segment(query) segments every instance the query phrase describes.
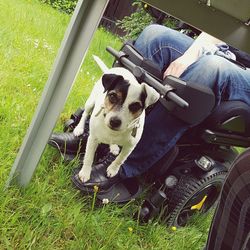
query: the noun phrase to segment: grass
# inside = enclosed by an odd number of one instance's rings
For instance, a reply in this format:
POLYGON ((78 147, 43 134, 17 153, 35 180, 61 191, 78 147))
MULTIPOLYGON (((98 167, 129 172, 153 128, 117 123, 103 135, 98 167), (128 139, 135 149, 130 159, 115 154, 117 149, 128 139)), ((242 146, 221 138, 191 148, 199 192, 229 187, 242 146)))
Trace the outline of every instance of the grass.
MULTIPOLYGON (((70 179, 74 163, 66 165, 54 150, 47 147, 43 155, 38 168, 29 186, 23 190, 15 186, 4 192, 3 188, 17 153, 30 122, 40 97, 70 17, 34 0, 0 0, 0 60, 1 64, 0 75, 0 149, 0 249, 179 249, 201 249, 206 240, 211 216, 198 216, 186 227, 173 231, 157 220, 146 225, 140 225, 132 217, 133 213, 137 211, 140 200, 132 202, 123 207, 111 204, 101 207, 91 205, 96 203, 93 197, 83 197, 72 187, 70 179)), ((94 82, 102 74, 92 59, 92 53, 100 56, 108 65, 112 64, 113 58, 104 51, 107 44, 119 49, 121 44, 120 40, 100 28, 96 33, 94 39, 59 120, 56 129, 61 130, 63 122, 74 111, 83 104, 94 82)))

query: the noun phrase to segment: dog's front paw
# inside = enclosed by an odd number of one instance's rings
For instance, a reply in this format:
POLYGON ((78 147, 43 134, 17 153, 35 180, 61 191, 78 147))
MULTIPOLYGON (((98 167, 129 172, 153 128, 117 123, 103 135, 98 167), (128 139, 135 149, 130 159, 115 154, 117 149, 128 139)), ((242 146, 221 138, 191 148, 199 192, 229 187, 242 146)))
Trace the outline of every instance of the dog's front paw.
POLYGON ((80 179, 83 183, 88 181, 90 178, 90 173, 85 172, 87 171, 80 170, 79 174, 78 174, 80 179))
POLYGON ((109 149, 110 147, 110 152, 116 156, 119 154, 120 150, 119 146, 115 144, 114 144, 110 145, 109 149))
POLYGON ((78 126, 77 125, 73 131, 73 133, 75 136, 79 136, 83 134, 84 130, 82 127, 78 126))
POLYGON ((113 176, 117 175, 118 171, 119 171, 119 167, 117 167, 110 165, 107 169, 107 176, 110 177, 115 177, 113 176))

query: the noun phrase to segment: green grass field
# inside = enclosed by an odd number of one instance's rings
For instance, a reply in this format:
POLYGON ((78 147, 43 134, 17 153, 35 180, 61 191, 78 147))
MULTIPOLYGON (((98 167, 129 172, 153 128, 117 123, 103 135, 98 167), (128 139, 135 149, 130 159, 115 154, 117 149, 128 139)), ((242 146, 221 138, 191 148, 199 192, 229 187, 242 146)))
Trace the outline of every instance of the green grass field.
MULTIPOLYGON (((0 60, 1 64, 0 73, 0 149, 0 249, 134 249, 201 249, 205 244, 211 216, 198 216, 186 227, 173 231, 157 220, 146 225, 140 225, 131 217, 137 210, 141 200, 132 202, 122 207, 111 204, 100 207, 95 206, 94 197, 83 197, 72 187, 70 179, 74 163, 66 165, 62 161, 58 153, 51 148, 47 147, 43 155, 38 168, 29 186, 24 189, 13 187, 3 192, 4 185, 37 105, 62 39, 70 17, 34 0, 0 0, 0 60)), ((120 40, 100 28, 96 33, 88 53, 55 129, 61 130, 63 123, 74 110, 83 105, 94 83, 102 74, 92 59, 92 54, 96 54, 104 60, 108 65, 112 64, 112 57, 104 50, 108 44, 118 49, 121 44, 120 40)))

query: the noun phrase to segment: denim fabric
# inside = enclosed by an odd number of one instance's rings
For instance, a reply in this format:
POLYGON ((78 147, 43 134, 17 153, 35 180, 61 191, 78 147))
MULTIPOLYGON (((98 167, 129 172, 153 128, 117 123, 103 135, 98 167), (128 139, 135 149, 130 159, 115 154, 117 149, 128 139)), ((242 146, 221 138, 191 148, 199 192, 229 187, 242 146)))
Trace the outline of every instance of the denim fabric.
MULTIPOLYGON (((158 102, 154 108, 146 118, 143 135, 139 143, 123 165, 121 171, 122 178, 137 176, 145 172, 161 158, 175 145, 177 141, 189 127, 182 121, 172 115, 158 102)), ((240 100, 250 105, 250 69, 244 69, 222 57, 215 55, 203 55, 194 63, 187 68, 180 77, 183 80, 200 84, 205 85, 213 89, 216 97, 217 106, 223 100, 240 100)), ((149 26, 143 31, 135 42, 135 46, 145 58, 151 59, 159 66, 161 70, 165 70, 169 64, 183 54, 189 47, 192 43, 193 39, 177 31, 155 24, 149 26)))

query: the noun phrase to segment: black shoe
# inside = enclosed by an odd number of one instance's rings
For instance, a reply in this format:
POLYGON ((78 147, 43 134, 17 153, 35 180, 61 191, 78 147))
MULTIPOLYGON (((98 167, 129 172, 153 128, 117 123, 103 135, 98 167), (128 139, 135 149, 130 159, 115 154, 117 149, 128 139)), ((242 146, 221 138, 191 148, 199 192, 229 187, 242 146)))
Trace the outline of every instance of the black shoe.
MULTIPOLYGON (((85 151, 87 141, 88 137, 88 132, 84 132, 84 134, 79 137, 75 136, 72 132, 66 132, 62 133, 53 133, 48 142, 48 144, 55 148, 59 150, 63 156, 65 161, 70 161, 74 159, 77 155, 82 158, 83 158, 85 151)), ((95 162, 101 162, 103 158, 105 158, 109 152, 109 146, 105 144, 100 144, 97 149, 95 158, 95 162)))
POLYGON ((79 168, 74 169, 73 173, 72 180, 74 184, 77 188, 85 193, 93 193, 94 191, 94 186, 97 186, 99 191, 97 192, 104 192, 121 180, 119 173, 115 176, 110 178, 107 175, 106 171, 108 166, 112 163, 116 156, 115 156, 111 153, 109 153, 102 161, 96 164, 92 167, 90 180, 84 183, 81 181, 78 174, 81 169, 82 164, 81 163, 79 168))
POLYGON ((74 169, 73 175, 72 177, 72 181, 76 188, 80 190, 83 195, 89 194, 91 195, 96 192, 96 197, 100 202, 104 203, 108 202, 124 204, 138 197, 143 191, 136 177, 124 179, 120 177, 119 173, 115 176, 111 178, 108 178, 106 172, 107 168, 114 159, 116 157, 110 153, 105 159, 102 163, 97 164, 93 166, 90 180, 85 183, 82 183, 78 176, 81 167, 74 169))
POLYGON ((57 149, 64 155, 72 156, 76 156, 78 154, 84 154, 86 146, 87 139, 88 137, 88 133, 84 132, 84 134, 79 137, 75 136, 72 132, 65 132, 63 133, 53 133, 48 142, 48 144, 57 149))

